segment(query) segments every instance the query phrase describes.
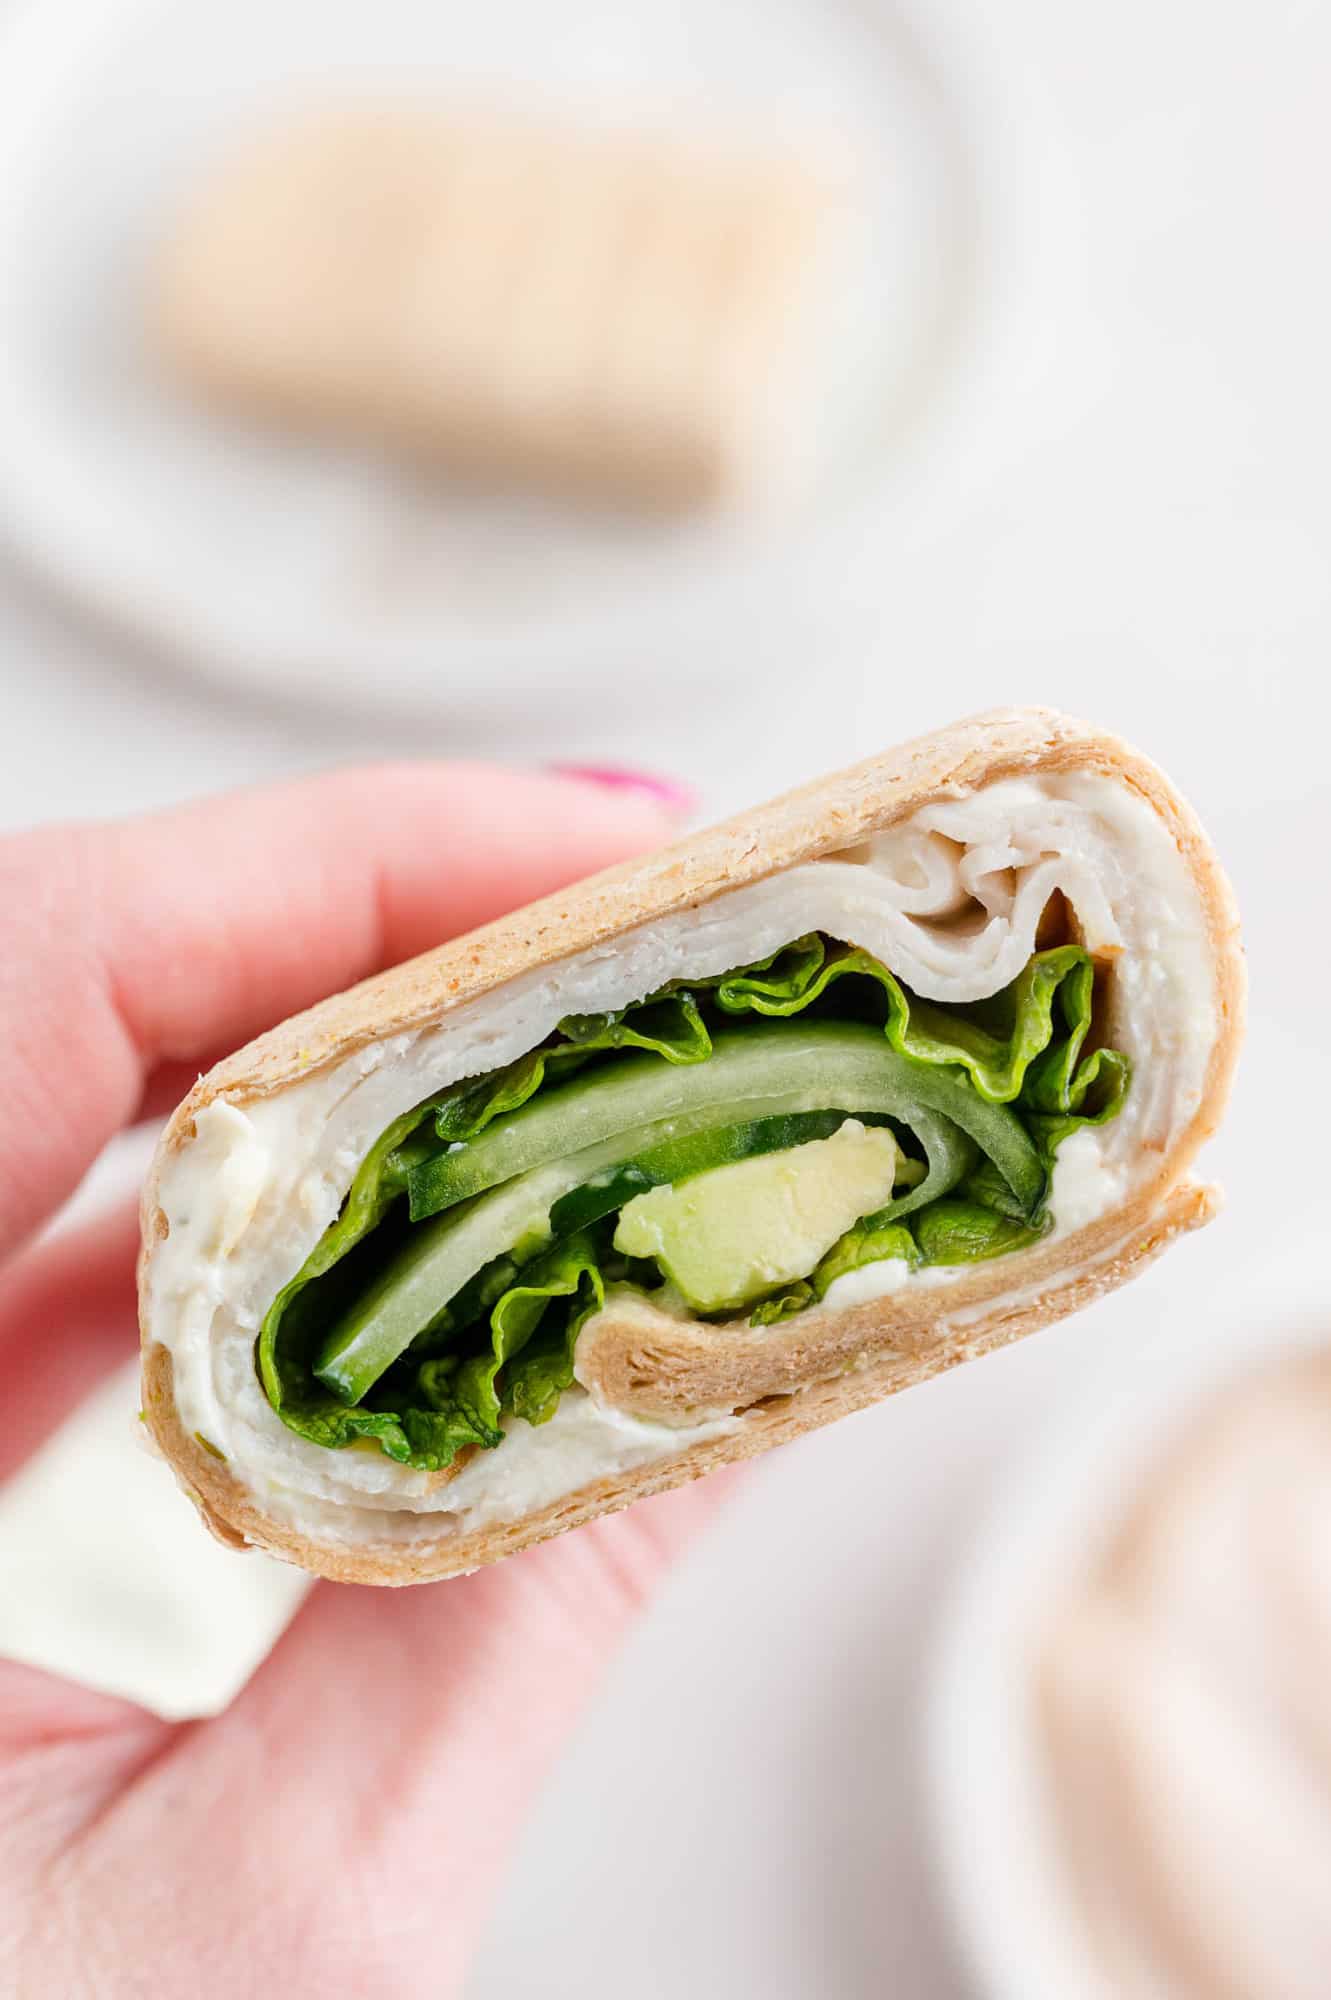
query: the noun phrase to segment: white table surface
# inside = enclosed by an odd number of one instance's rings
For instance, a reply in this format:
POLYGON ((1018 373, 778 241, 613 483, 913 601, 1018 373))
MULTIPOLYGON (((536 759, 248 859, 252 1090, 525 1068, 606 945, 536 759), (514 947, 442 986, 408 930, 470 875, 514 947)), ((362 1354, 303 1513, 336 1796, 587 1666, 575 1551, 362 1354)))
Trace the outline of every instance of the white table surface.
MULTIPOLYGON (((798 579, 780 612, 717 635, 715 705, 646 729, 626 710, 548 740, 548 754, 614 755, 692 778, 717 810, 960 713, 1003 701, 1045 700, 1108 722, 1160 758, 1198 805, 1232 871, 1245 911, 1254 982, 1251 1041, 1232 1118, 1211 1159, 1231 1192, 1228 1214, 1133 1287, 1069 1324, 793 1447, 766 1463, 647 1618, 549 1786, 515 1860, 470 1989, 475 2000, 530 1992, 659 2000, 877 1994, 944 2000, 963 1994, 927 1866, 918 1763, 919 1692, 950 1563, 992 1492, 1096 1357, 1176 1330, 1263 1253, 1261 1217, 1274 1177, 1318 1174, 1328 1089, 1313 1043, 1328 967, 1326 941, 1303 938, 1299 922, 1324 905, 1331 808, 1324 763, 1331 639, 1331 300, 1326 251, 1331 13, 1300 0, 1255 9, 1135 0, 1100 11, 1016 0, 1004 11, 1005 58, 1026 96, 1052 183, 1024 363, 980 460, 957 468, 955 508, 911 545, 848 550, 840 574, 798 579)), ((0 572, 1 823, 116 812, 369 753, 454 748, 448 727, 393 731, 235 703, 120 655, 0 572)))

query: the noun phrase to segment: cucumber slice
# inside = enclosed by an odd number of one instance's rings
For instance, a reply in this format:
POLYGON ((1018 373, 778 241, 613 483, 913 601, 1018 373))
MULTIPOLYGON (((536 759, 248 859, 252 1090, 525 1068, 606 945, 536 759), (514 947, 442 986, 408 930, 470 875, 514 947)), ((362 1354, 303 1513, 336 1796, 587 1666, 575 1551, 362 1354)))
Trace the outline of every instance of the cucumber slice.
MULTIPOLYGON (((557 1201, 550 1214, 551 1231, 556 1237, 572 1233, 617 1211, 638 1194, 660 1185, 675 1185, 718 1167, 831 1136, 850 1115, 836 1109, 767 1119, 709 1130, 681 1140, 670 1141, 590 1179, 557 1201)), ((865 1114, 864 1123, 883 1122, 875 1114, 865 1114)))
MULTIPOLYGON (((557 1201, 549 1216, 552 1233, 561 1238, 616 1212, 635 1196, 659 1185, 677 1185, 714 1168, 831 1136, 853 1114, 870 1126, 888 1122, 885 1114, 831 1110, 769 1118, 712 1130, 663 1145, 593 1177, 557 1201)), ((921 1206, 955 1187, 976 1165, 977 1148, 957 1127, 933 1114, 916 1113, 911 1127, 926 1152, 927 1164, 906 1160, 897 1183, 906 1187, 879 1220, 888 1220, 921 1206)))
POLYGON ((409 1232, 408 1241, 359 1300, 331 1331, 319 1354, 314 1373, 342 1402, 358 1403, 391 1364, 485 1265, 515 1248, 532 1255, 550 1239, 549 1215, 554 1203, 587 1176, 614 1165, 621 1151, 612 1143, 591 1149, 577 1160, 550 1164, 409 1232))
POLYGON ((331 1333, 318 1357, 314 1373, 340 1399, 355 1404, 484 1264, 522 1244, 534 1249, 550 1237, 553 1207, 573 1190, 670 1148, 676 1161, 701 1161, 702 1149, 690 1143, 732 1128, 823 1113, 890 1116, 916 1132, 930 1159, 926 1179, 881 1213, 885 1219, 918 1207, 957 1181, 973 1161, 973 1151, 947 1123, 961 1127, 995 1164, 1029 1213, 1044 1194, 1045 1171, 1030 1139, 1011 1110, 984 1102, 957 1074, 917 1063, 891 1049, 879 1029, 817 1022, 795 1031, 787 1023, 719 1037, 708 1061, 686 1069, 636 1057, 552 1091, 474 1141, 415 1170, 411 1179, 430 1174, 431 1200, 445 1194, 449 1207, 433 1221, 415 1226, 405 1247, 331 1333))
MULTIPOLYGON (((408 1177, 411 1215, 417 1221, 539 1166, 637 1128, 662 1127, 654 1137, 661 1143, 715 1127, 836 1107, 847 1113, 883 1112, 912 1125, 915 1112, 932 1110, 953 1121, 992 1159, 1026 1212, 1034 1211, 1044 1191, 1045 1173, 1035 1147, 1009 1108, 984 1102, 960 1073, 921 1063, 890 1048, 879 1028, 856 1024, 787 1022, 716 1035, 712 1057, 697 1066, 669 1066, 650 1056, 621 1058, 613 1066, 545 1092, 507 1120, 490 1125, 478 1138, 414 1167, 408 1177)), ((623 1157, 645 1150, 654 1142, 643 1129, 642 1142, 623 1157)))

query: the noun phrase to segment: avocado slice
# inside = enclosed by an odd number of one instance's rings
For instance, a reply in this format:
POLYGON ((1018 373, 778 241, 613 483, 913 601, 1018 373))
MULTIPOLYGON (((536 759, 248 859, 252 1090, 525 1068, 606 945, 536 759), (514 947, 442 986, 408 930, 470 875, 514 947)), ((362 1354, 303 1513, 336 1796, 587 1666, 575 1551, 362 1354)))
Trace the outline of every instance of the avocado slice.
POLYGON ((849 1119, 829 1137, 717 1168, 678 1185, 656 1187, 633 1198, 621 1211, 613 1246, 627 1256, 655 1259, 694 1308, 704 1312, 740 1309, 781 1285, 808 1275, 834 1243, 861 1217, 888 1205, 899 1170, 899 1149, 891 1130, 849 1119))

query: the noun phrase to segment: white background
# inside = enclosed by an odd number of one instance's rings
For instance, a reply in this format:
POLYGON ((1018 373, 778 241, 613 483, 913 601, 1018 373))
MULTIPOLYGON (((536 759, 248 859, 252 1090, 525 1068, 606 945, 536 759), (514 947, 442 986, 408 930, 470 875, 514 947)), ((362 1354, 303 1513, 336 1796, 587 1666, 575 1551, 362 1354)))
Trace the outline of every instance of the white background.
MULTIPOLYGON (((1303 1202, 1319 1231, 1327 1086, 1317 1070, 1327 988, 1324 858, 1331 840, 1324 737, 1331 642, 1331 291, 1326 188, 1331 171, 1331 13, 1309 0, 1260 7, 1132 0, 1108 10, 1009 0, 996 59, 1032 119, 1049 198, 1032 208, 1039 270, 1005 407, 974 460, 955 466, 956 503, 914 540, 848 550, 837 571, 791 578, 791 601, 716 635, 714 701, 640 726, 627 702, 604 730, 569 719, 547 753, 606 752, 692 778, 717 810, 979 706, 1039 699, 1106 721, 1155 755, 1195 800, 1231 869, 1245 910, 1254 985, 1251 1043, 1232 1120, 1211 1159, 1232 1197, 1225 1217, 1132 1289, 1063 1327, 796 1446, 765 1465, 647 1619, 566 1756, 516 1857, 470 1989, 476 1998, 529 1992, 597 1996, 892 1994, 938 2000, 963 1993, 932 1888, 919 1787, 919 1698, 950 1567, 996 1483, 1019 1466, 1043 1424, 1104 1354, 1170 1340, 1261 1258, 1269 1206, 1303 1202)), ((0 580, 1 815, 8 824, 125 810, 370 752, 454 748, 447 725, 390 732, 214 697, 70 628, 12 575, 0 580)), ((663 671, 645 632, 636 672, 663 671)))

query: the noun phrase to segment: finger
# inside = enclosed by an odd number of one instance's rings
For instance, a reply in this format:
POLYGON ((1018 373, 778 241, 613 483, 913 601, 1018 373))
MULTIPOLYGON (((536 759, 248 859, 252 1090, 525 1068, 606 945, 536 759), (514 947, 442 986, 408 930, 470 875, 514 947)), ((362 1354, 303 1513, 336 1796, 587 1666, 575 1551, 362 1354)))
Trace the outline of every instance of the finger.
MULTIPOLYGON (((38 1844, 53 1852, 92 1806, 100 1805, 108 1789, 125 1779, 160 1742, 170 1725, 130 1701, 85 1687, 22 1662, 0 1659, 0 1843, 13 1836, 13 1857, 29 1859, 38 1844)), ((3 1867, 0 1880, 9 1883, 10 1871, 3 1867)))
POLYGON ((0 1859, 12 1884, 41 1883, 36 1954, 52 1990, 75 1990, 68 1966, 126 1967, 146 1930, 152 1936, 152 1992, 185 1991, 203 1963, 217 1992, 261 1992, 290 1979, 297 1944, 301 1990, 396 1996, 427 1967, 430 1992, 456 1991, 496 1886, 496 1874, 540 1779, 632 1612, 725 1487, 726 1474, 468 1579, 400 1593, 320 1585, 264 1667, 226 1714, 205 1725, 172 1725, 27 1669, 0 1665, 0 1717, 12 1701, 14 1728, 0 1727, 0 1859), (73 1919, 88 1908, 101 1913, 95 1940, 73 1919), (187 1836, 163 1850, 163 1829, 175 1826, 187 1836), (126 1880, 140 1892, 126 1905, 126 1880))
MULTIPOLYGON (((400 1963, 430 1964, 431 1991, 453 1992, 488 1909, 496 1877, 539 1783, 636 1610, 658 1585, 669 1562, 717 1505, 729 1482, 724 1475, 655 1500, 486 1571, 445 1584, 397 1591, 320 1584, 238 1701, 177 1753, 173 1783, 198 1798, 225 1795, 233 1822, 265 1833, 228 1860, 231 1925, 245 1926, 247 1911, 285 1910, 304 1940, 302 1964, 313 1991, 317 1974, 337 1991, 380 1992, 382 1939, 391 1937, 400 1963)), ((262 1920, 247 1937, 248 1953, 272 1952, 273 1924, 262 1920)), ((148 1783, 173 1782, 155 1770, 148 1783)))
POLYGON ((0 1380, 6 1385, 0 1434, 0 1482, 11 1475, 111 1371, 135 1352, 137 1345, 134 1275, 139 1233, 136 1207, 128 1205, 85 1225, 62 1230, 0 1267, 0 1380))
MULTIPOLYGON (((134 1979, 136 1918, 122 1891, 115 1901, 95 1911, 68 1880, 80 1847, 171 1738, 172 1726, 125 1701, 95 1692, 18 1662, 0 1661, 0 1934, 4 1939, 5 1993, 17 1995, 144 1991, 134 1979), (124 1944, 116 1950, 118 1924, 124 1944)), ((192 1990, 156 1985, 155 1992, 192 1990)), ((148 1960, 156 1977, 155 1954, 148 1960)))
POLYGON ((147 1933, 153 1942, 148 1992, 186 1991, 204 1963, 217 1992, 262 1992, 290 1977, 296 1949, 302 1990, 396 1996, 427 1967, 430 1992, 457 1991, 495 1890, 499 1868, 542 1776, 626 1624, 680 1545, 714 1507, 732 1475, 724 1474, 469 1579, 398 1593, 320 1585, 270 1659, 226 1714, 207 1724, 173 1725, 26 1669, 0 1667, 0 1716, 12 1702, 15 1728, 0 1728, 0 1860, 10 1883, 41 1885, 34 1952, 50 1990, 82 1990, 92 1965, 124 1971, 147 1933), (96 1938, 76 1918, 99 1911, 96 1938), (163 1828, 185 1833, 164 1850, 163 1828), (124 1882, 140 1891, 127 1905, 124 1882))
POLYGON ((369 973, 662 837, 670 821, 666 806, 650 796, 560 777, 462 765, 422 764, 333 773, 280 788, 223 798, 124 824, 45 830, 0 841, 0 892, 9 931, 0 970, 0 1254, 16 1243, 71 1190, 106 1139, 135 1112, 153 1070, 247 1038, 268 1024, 369 973))

